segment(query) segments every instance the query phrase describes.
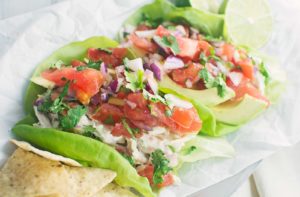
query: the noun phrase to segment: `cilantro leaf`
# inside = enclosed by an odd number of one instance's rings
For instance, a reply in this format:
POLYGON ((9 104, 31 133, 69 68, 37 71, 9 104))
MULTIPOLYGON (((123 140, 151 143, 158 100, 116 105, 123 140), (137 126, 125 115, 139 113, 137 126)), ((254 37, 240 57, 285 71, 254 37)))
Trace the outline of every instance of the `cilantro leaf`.
POLYGON ((185 150, 184 153, 186 155, 190 154, 198 148, 195 146, 191 146, 185 150))
POLYGON ((84 106, 80 105, 79 105, 74 108, 69 109, 66 116, 62 116, 59 120, 60 120, 60 124, 63 129, 71 129, 75 127, 79 121, 82 115, 83 116, 87 111, 87 110, 84 106))
POLYGON ((76 67, 77 72, 78 71, 81 71, 87 69, 87 66, 80 66, 76 67))
POLYGON ((90 68, 97 70, 100 70, 100 66, 102 62, 101 61, 97 62, 94 62, 90 61, 87 63, 87 67, 90 68))
POLYGON ((126 154, 121 154, 133 167, 135 164, 134 159, 130 156, 126 154))
POLYGON ((157 94, 152 94, 147 91, 148 90, 143 89, 143 95, 145 99, 155 103, 160 102, 164 104, 167 104, 166 100, 161 96, 157 94))
POLYGON ((206 69, 208 68, 204 68, 200 70, 199 74, 201 79, 203 79, 206 88, 211 88, 216 87, 218 92, 218 94, 220 97, 224 97, 227 89, 225 88, 227 87, 225 82, 221 74, 214 78, 211 73, 206 69))
POLYGON ((141 70, 136 71, 138 72, 130 72, 125 70, 124 74, 125 74, 126 81, 129 82, 126 84, 126 88, 130 89, 131 91, 136 92, 136 91, 144 88, 143 77, 144 79, 144 72, 141 70))
POLYGON ((180 53, 180 50, 176 37, 172 35, 168 35, 170 36, 163 36, 162 38, 162 42, 163 44, 164 42, 165 46, 170 47, 171 51, 176 55, 180 53))
POLYGON ((95 130, 96 132, 96 127, 95 129, 92 125, 88 125, 84 126, 82 131, 82 135, 88 137, 99 140, 101 140, 99 137, 94 134, 95 130))
POLYGON ((152 159, 151 161, 154 166, 154 170, 153 179, 154 184, 159 184, 163 182, 163 176, 167 174, 167 173, 173 169, 168 166, 169 164, 169 160, 167 159, 162 151, 163 150, 158 149, 151 153, 151 157, 152 159))
POLYGON ((109 116, 102 122, 105 124, 113 125, 115 123, 113 118, 111 114, 109 114, 109 116))
POLYGON ((98 48, 98 50, 106 52, 108 54, 112 54, 112 50, 107 48, 98 48))
POLYGON ((270 79, 270 75, 263 62, 262 61, 259 65, 259 70, 261 74, 265 77, 265 84, 269 84, 268 83, 270 79))
POLYGON ((135 134, 139 133, 140 130, 137 128, 132 128, 130 127, 125 119, 122 119, 122 123, 124 127, 129 133, 133 138, 135 138, 135 134))

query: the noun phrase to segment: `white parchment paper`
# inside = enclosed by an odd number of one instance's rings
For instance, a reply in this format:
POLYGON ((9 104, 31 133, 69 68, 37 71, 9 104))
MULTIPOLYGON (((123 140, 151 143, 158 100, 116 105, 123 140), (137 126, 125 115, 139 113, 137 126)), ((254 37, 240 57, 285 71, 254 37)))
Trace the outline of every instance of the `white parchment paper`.
MULTIPOLYGON (((36 65, 58 48, 72 41, 81 40, 97 35, 103 35, 113 38, 124 20, 136 9, 147 1, 121 0, 93 0, 77 1, 73 0, 60 3, 51 7, 23 15, 0 21, 0 106, 0 166, 12 151, 12 146, 7 142, 10 136, 9 132, 14 123, 23 117, 22 100, 30 76, 36 65)), ((285 1, 271 0, 271 5, 273 9, 275 22, 274 33, 269 43, 264 50, 278 59, 283 69, 287 71, 288 81, 287 87, 279 103, 269 108, 266 113, 243 127, 237 132, 229 135, 228 139, 236 150, 236 158, 226 159, 215 158, 191 164, 184 165, 179 174, 183 183, 179 186, 174 186, 161 193, 165 196, 185 196, 232 176, 253 163, 273 153, 280 148, 293 145, 300 140, 300 44, 300 28, 298 11, 300 7, 298 0, 285 1)))

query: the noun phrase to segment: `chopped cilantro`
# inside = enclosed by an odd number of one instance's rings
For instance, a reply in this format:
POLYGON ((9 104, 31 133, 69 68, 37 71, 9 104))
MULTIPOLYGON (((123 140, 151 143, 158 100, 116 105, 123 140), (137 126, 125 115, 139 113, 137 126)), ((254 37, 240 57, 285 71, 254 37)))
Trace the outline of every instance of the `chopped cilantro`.
POLYGON ((214 78, 211 74, 207 69, 208 68, 204 68, 199 71, 200 78, 204 81, 206 88, 211 88, 216 87, 218 92, 218 94, 220 97, 224 97, 226 92, 226 84, 224 80, 222 75, 219 74, 218 76, 214 78))
POLYGON ((84 70, 88 67, 86 66, 79 66, 75 68, 77 69, 75 70, 80 71, 84 70))
POLYGON ((159 184, 163 182, 163 176, 167 174, 167 173, 173 169, 168 166, 169 162, 169 160, 165 157, 164 153, 159 149, 158 149, 151 153, 151 157, 152 159, 151 161, 154 166, 154 170, 153 179, 154 184, 159 184))
POLYGON ((265 66, 263 62, 262 61, 259 65, 259 70, 261 74, 265 77, 265 84, 269 84, 268 83, 270 79, 270 75, 265 66))
POLYGON ((185 156, 186 155, 190 154, 197 149, 197 147, 195 146, 191 146, 187 148, 184 152, 185 156))
POLYGON ((94 62, 90 61, 87 63, 87 67, 90 68, 97 70, 100 70, 100 66, 102 62, 101 61, 97 62, 94 62))
POLYGON ((143 78, 144 76, 144 72, 141 70, 136 71, 138 72, 130 72, 125 70, 125 76, 126 80, 128 83, 126 84, 126 88, 130 89, 131 91, 136 92, 136 91, 144 88, 143 78))
POLYGON ((163 36, 161 42, 163 45, 170 48, 172 52, 176 55, 180 53, 180 50, 176 37, 172 35, 168 35, 170 36, 163 36))
POLYGON ((99 48, 97 49, 105 52, 108 54, 112 54, 112 50, 107 48, 99 48))
POLYGON ((106 118, 103 122, 104 124, 113 125, 115 123, 113 118, 112 115, 109 115, 108 118, 106 118))
POLYGON ((143 89, 143 95, 145 99, 155 103, 160 102, 164 104, 166 104, 166 100, 161 96, 157 94, 152 94, 147 91, 148 90, 143 89))
POLYGON ((133 167, 135 164, 134 159, 130 156, 126 154, 122 154, 122 155, 133 167))
POLYGON ((135 134, 139 133, 140 130, 137 128, 131 128, 128 124, 125 119, 122 119, 122 123, 124 127, 129 133, 133 138, 135 138, 135 134))
POLYGON ((93 138, 96 139, 100 139, 93 133, 96 131, 96 127, 95 129, 92 125, 87 125, 83 127, 82 134, 83 135, 87 137, 93 138))
POLYGON ((75 127, 79 121, 82 115, 83 116, 87 111, 87 109, 83 106, 79 105, 74 108, 69 109, 66 116, 61 116, 60 120, 60 124, 63 129, 70 129, 75 127))

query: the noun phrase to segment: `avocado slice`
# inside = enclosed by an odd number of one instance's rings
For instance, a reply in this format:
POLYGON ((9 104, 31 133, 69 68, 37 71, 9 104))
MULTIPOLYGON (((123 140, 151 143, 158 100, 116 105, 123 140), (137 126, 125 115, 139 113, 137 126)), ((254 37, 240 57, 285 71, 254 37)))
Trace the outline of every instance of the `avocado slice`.
POLYGON ((251 119, 253 118, 268 107, 268 103, 262 100, 258 99, 255 98, 246 94, 242 100, 238 102, 230 101, 221 104, 217 106, 211 108, 211 109, 217 120, 218 121, 229 124, 234 125, 239 125, 247 122, 251 119))
POLYGON ((224 97, 221 97, 218 95, 217 88, 213 88, 202 90, 196 90, 185 88, 182 87, 174 82, 169 76, 165 75, 159 83, 159 90, 165 93, 168 93, 179 94, 185 97, 189 100, 194 100, 198 101, 203 104, 210 107, 211 106, 215 106, 228 100, 234 97, 235 95, 234 91, 232 89, 228 88, 224 97))

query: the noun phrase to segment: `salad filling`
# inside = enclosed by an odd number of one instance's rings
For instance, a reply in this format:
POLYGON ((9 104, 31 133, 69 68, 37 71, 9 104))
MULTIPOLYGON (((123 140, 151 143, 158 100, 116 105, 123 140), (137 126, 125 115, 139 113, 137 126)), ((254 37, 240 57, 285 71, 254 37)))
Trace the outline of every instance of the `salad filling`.
POLYGON ((265 84, 267 84, 269 79, 269 74, 264 64, 260 59, 252 57, 245 49, 238 47, 222 40, 203 35, 196 29, 190 26, 166 22, 160 24, 152 23, 146 20, 135 27, 133 26, 124 29, 124 41, 123 45, 129 47, 146 62, 147 67, 153 71, 157 80, 163 80, 170 79, 178 85, 184 88, 202 91, 203 90, 213 88, 217 88, 217 93, 219 97, 224 97, 228 92, 229 87, 236 93, 232 100, 239 101, 247 94, 253 97, 264 101, 269 104, 265 94, 265 84))
POLYGON ((157 187, 162 187, 173 184, 176 178, 172 173, 172 169, 179 164, 179 153, 186 142, 194 138, 201 129, 202 122, 196 110, 191 103, 171 94, 164 94, 158 90, 157 79, 159 72, 155 71, 155 67, 144 63, 142 59, 138 58, 130 60, 126 58, 127 48, 100 49, 96 48, 89 48, 86 57, 81 60, 75 59, 69 64, 60 61, 41 73, 41 75, 32 79, 36 83, 49 89, 43 94, 39 95, 34 104, 34 111, 39 121, 36 126, 44 128, 55 128, 93 138, 111 146, 124 156, 132 166, 136 168, 140 175, 148 178, 150 185, 157 187))

